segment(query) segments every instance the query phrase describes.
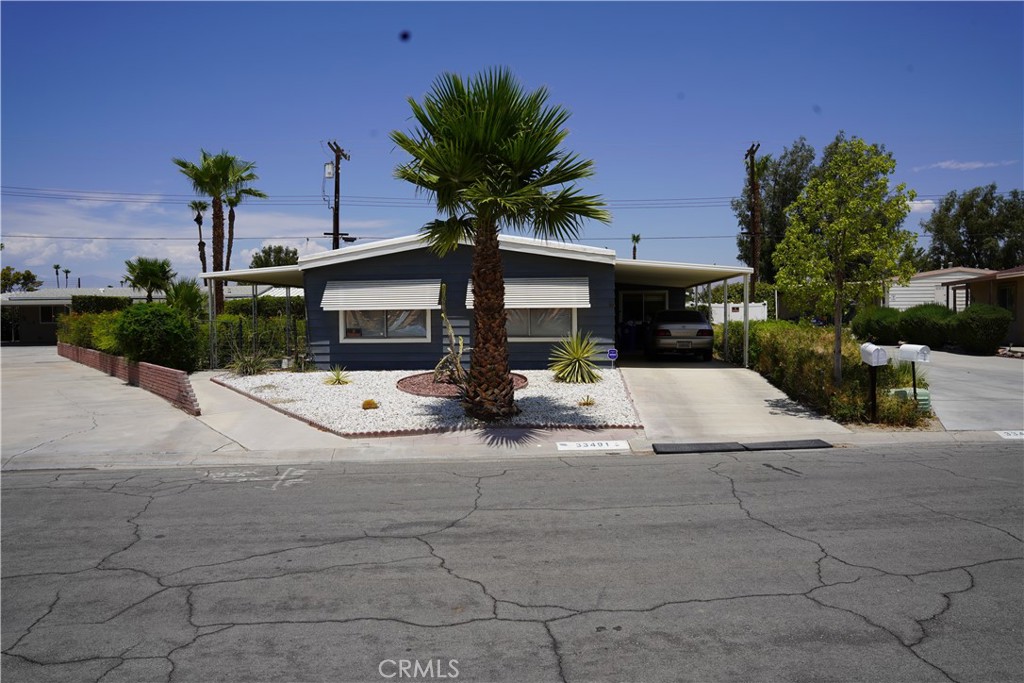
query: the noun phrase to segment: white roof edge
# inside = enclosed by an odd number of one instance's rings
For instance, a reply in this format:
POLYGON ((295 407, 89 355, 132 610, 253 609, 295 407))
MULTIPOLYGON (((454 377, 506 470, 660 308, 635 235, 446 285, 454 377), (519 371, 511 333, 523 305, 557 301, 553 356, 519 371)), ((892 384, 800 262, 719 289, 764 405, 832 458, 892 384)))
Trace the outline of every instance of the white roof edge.
MULTIPOLYGON (((301 270, 394 254, 426 247, 427 243, 421 235, 417 234, 381 240, 361 245, 350 246, 300 257, 298 266, 301 270)), ((552 240, 544 240, 523 236, 500 234, 498 239, 501 248, 511 251, 563 258, 615 263, 615 250, 552 240)), ((463 242, 467 247, 472 245, 468 242, 463 242)))
POLYGON ((670 262, 634 259, 623 259, 615 261, 616 266, 635 264, 642 267, 667 268, 686 268, 736 273, 741 274, 745 273, 752 274, 754 268, 745 266, 725 266, 709 264, 701 264, 677 262, 670 262))

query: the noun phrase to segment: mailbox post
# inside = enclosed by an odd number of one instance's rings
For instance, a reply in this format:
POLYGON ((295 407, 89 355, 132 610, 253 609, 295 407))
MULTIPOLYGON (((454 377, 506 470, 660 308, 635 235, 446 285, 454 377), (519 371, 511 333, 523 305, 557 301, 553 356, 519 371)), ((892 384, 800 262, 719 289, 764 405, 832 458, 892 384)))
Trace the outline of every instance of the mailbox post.
POLYGON ((915 402, 918 400, 916 382, 916 362, 930 363, 930 348, 924 345, 910 344, 904 344, 897 349, 897 359, 901 361, 910 361, 912 368, 913 394, 915 402))
POLYGON ((860 348, 862 362, 869 365, 871 409, 870 421, 873 423, 877 422, 877 367, 888 365, 888 357, 885 349, 871 343, 863 343, 860 348))

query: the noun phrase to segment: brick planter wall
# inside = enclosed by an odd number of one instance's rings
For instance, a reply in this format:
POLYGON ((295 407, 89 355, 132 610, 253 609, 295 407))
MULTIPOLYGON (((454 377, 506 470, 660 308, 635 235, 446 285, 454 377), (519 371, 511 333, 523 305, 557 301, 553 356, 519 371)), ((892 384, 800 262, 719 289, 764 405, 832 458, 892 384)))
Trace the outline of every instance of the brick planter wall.
POLYGON ((89 349, 58 342, 58 355, 116 377, 131 385, 139 387, 163 398, 192 416, 200 415, 200 408, 187 374, 183 371, 143 362, 131 363, 124 358, 89 349))

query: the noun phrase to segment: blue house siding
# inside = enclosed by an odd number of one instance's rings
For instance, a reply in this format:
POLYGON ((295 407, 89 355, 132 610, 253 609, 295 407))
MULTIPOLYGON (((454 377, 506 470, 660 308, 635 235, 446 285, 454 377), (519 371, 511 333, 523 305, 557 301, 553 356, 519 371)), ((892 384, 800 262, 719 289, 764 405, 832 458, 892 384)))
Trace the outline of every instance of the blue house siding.
MULTIPOLYGON (((471 247, 460 247, 442 259, 423 248, 304 270, 309 348, 317 367, 325 369, 337 364, 351 370, 376 369, 431 370, 446 350, 446 337, 439 310, 430 311, 431 337, 429 342, 344 343, 340 339, 340 312, 320 309, 326 284, 331 281, 402 280, 440 278, 446 285, 448 315, 458 335, 463 336, 467 349, 472 347, 473 311, 466 308, 466 292, 470 277, 472 252, 471 247)), ((613 265, 502 250, 505 278, 545 278, 586 277, 589 283, 591 308, 577 309, 577 329, 592 334, 602 353, 614 344, 615 289, 613 265)), ((552 342, 509 342, 510 362, 513 369, 534 369, 547 367, 552 342)))

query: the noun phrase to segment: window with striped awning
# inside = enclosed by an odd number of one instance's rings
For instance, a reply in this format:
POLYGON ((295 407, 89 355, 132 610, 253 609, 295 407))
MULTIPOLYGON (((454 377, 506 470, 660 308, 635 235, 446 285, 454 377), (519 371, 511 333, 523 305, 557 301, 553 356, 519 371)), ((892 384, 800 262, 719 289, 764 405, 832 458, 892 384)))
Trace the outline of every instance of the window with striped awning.
POLYGON ((321 304, 322 310, 335 311, 385 310, 395 309, 408 310, 440 310, 440 291, 441 279, 365 281, 331 281, 326 284, 321 304))
MULTIPOLYGON (((588 277, 574 277, 572 278, 506 278, 505 283, 505 309, 590 308, 588 277)), ((474 299, 472 289, 472 281, 467 285, 466 304, 468 309, 474 308, 474 299)))

